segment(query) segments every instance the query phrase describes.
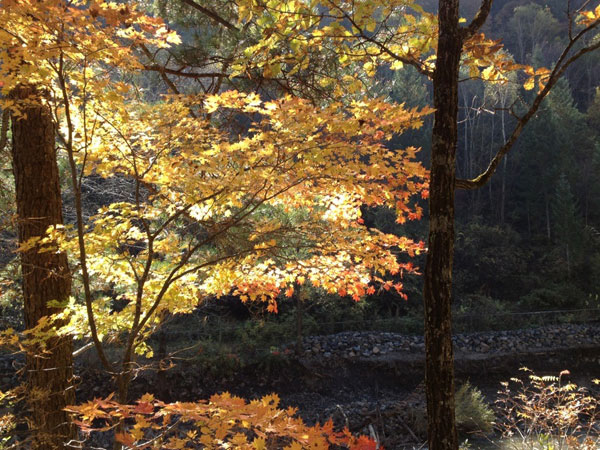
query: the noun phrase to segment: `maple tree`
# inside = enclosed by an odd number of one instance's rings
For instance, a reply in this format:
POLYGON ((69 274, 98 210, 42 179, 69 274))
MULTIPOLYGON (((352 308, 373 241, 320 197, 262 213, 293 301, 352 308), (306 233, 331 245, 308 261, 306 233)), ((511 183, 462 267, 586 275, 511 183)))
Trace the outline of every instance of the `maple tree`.
MULTIPOLYGON (((89 171, 134 177, 137 200, 108 205, 93 217, 84 238, 92 290, 103 292, 112 290, 126 305, 120 312, 111 312, 112 297, 104 296, 94 299, 92 307, 96 323, 105 337, 120 336, 127 330, 126 351, 121 362, 120 399, 125 402, 134 351, 149 354, 143 339, 156 328, 161 312, 191 312, 203 296, 227 294, 232 291, 246 301, 264 300, 276 312, 276 298, 281 292, 291 297, 294 283, 310 282, 330 291, 358 299, 372 289, 370 272, 414 271, 411 265, 398 263, 393 251, 421 252, 422 245, 403 238, 370 232, 359 224, 358 208, 362 202, 375 204, 394 199, 408 217, 418 213, 406 206, 414 190, 423 184, 424 169, 409 158, 414 149, 392 154, 380 142, 384 135, 416 124, 423 113, 388 110, 378 101, 348 109, 334 104, 318 110, 307 102, 289 98, 265 103, 253 96, 231 92, 203 99, 207 113, 226 110, 263 115, 248 136, 233 140, 200 118, 190 119, 189 111, 200 99, 173 97, 155 105, 138 104, 135 115, 130 112, 131 103, 122 109, 96 111, 105 122, 94 131, 100 141, 122 144, 128 153, 105 153, 90 146, 85 160, 89 171), (388 125, 379 122, 372 110, 389 115, 388 125), (405 183, 399 184, 395 174, 405 170, 405 183), (346 170, 340 175, 337 165, 342 157, 346 170), (297 218, 284 212, 291 209, 303 212, 297 218), (360 120, 363 136, 355 139, 360 120), (352 125, 347 113, 357 114, 352 125), (360 161, 369 157, 370 167, 360 161)), ((74 303, 70 309, 70 332, 85 336, 87 309, 74 303)), ((75 254, 79 248, 68 232, 54 236, 68 253, 75 254)), ((401 288, 379 279, 384 288, 401 288)))
MULTIPOLYGON (((357 298, 373 290, 370 274, 414 270, 409 264, 399 265, 393 251, 419 252, 422 245, 360 227, 359 205, 393 204, 400 221, 421 216, 411 197, 424 188, 425 170, 413 160, 415 149, 391 151, 384 146, 391 135, 417 125, 429 110, 415 111, 364 95, 368 81, 382 65, 396 71, 409 64, 433 80, 435 117, 430 188, 430 230, 425 285, 429 439, 431 448, 456 448, 450 311, 453 249, 454 189, 473 189, 485 184, 560 76, 581 56, 599 47, 597 43, 579 46, 599 23, 600 10, 571 12, 569 44, 553 69, 538 69, 514 63, 496 42, 478 33, 491 9, 492 0, 484 0, 474 19, 464 27, 458 15, 458 0, 440 0, 439 16, 428 13, 412 0, 342 2, 301 0, 259 2, 241 1, 224 17, 192 0, 184 2, 236 34, 242 30, 253 38, 238 47, 219 73, 194 73, 184 67, 172 67, 151 51, 179 41, 160 20, 143 15, 130 6, 95 2, 3 2, 4 50, 2 78, 4 93, 25 80, 49 89, 61 144, 69 157, 78 214, 75 242, 72 230, 55 228, 41 244, 58 244, 78 259, 83 305, 74 299, 56 320, 68 322, 59 332, 92 337, 105 368, 118 375, 119 401, 127 401, 127 387, 135 367, 135 352, 150 353, 143 340, 157 325, 161 310, 187 311, 204 295, 234 292, 246 300, 264 300, 275 310, 277 294, 293 295, 293 284, 309 281, 326 289, 357 298), (537 97, 484 173, 471 180, 455 180, 458 72, 462 64, 471 77, 499 83, 507 82, 507 72, 519 71, 524 89, 540 88, 537 97), (275 81, 290 96, 274 101, 232 91, 209 96, 180 95, 169 77, 251 79, 256 76, 275 81), (134 199, 102 208, 87 224, 83 220, 80 190, 83 177, 92 173, 134 179, 134 199), (143 102, 143 92, 125 76, 145 69, 159 72, 174 94, 157 103, 143 102), (237 136, 224 128, 226 120, 240 113, 250 117, 250 132, 237 136), (103 342, 120 339, 127 345, 117 367, 104 353, 103 342), (123 311, 113 311, 109 290, 127 303, 123 311), (135 53, 139 51, 153 62, 142 64, 135 53), (318 96, 306 95, 307 80, 318 96), (20 60, 36 63, 13 64, 20 60)), ((4 101, 2 107, 18 111, 19 105, 4 101)), ((393 287, 377 275, 384 288, 393 287)))
MULTIPOLYGON (((307 282, 357 300, 376 288, 401 290, 401 284, 383 280, 383 274, 416 271, 410 263, 399 263, 395 254, 421 252, 424 244, 366 229, 360 222, 360 206, 389 204, 397 209, 400 220, 419 218, 422 210, 413 201, 416 194, 426 195, 425 169, 414 159, 417 148, 390 151, 385 145, 392 135, 419 126, 430 109, 411 110, 376 99, 361 98, 319 106, 292 96, 265 102, 256 95, 229 91, 214 95, 170 95, 155 103, 144 101, 138 86, 125 79, 144 68, 134 53, 140 48, 164 48, 179 40, 159 19, 151 18, 126 5, 97 2, 65 2, 58 0, 49 2, 3 1, 1 73, 4 94, 28 82, 49 93, 45 98, 1 98, 1 108, 11 110, 14 120, 27 114, 27 104, 44 104, 53 114, 60 149, 69 162, 77 219, 75 228, 54 221, 44 234, 22 241, 19 252, 70 255, 74 270, 74 296, 68 301, 57 297, 47 306, 63 308, 61 312, 41 320, 27 335, 26 345, 39 344, 49 339, 48 325, 55 325, 51 335, 91 338, 105 368, 115 375, 119 402, 127 402, 129 384, 137 369, 136 354, 152 355, 144 340, 156 329, 164 312, 190 312, 206 295, 238 294, 243 301, 267 301, 270 311, 277 311, 276 296, 293 294, 293 285, 307 282), (87 221, 82 216, 81 181, 88 176, 117 177, 133 181, 131 200, 106 205, 87 221), (248 131, 236 137, 221 122, 237 114, 245 114, 252 123, 248 131), (125 345, 118 361, 110 360, 104 346, 117 340, 125 345), (119 312, 112 307, 115 298, 126 304, 119 312)), ((115 416, 122 431, 124 417, 115 416)))

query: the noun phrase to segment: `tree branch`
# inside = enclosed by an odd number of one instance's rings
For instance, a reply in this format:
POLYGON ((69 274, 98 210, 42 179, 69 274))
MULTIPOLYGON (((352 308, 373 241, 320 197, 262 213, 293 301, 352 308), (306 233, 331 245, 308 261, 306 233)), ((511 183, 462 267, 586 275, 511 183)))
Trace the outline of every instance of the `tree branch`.
POLYGON ((72 186, 74 193, 75 200, 76 222, 77 235, 79 251, 79 260, 84 290, 84 298, 88 322, 93 343, 102 364, 108 372, 113 372, 114 368, 106 353, 96 326, 95 314, 92 305, 93 300, 92 298, 90 277, 88 269, 86 247, 84 236, 84 226, 81 185, 77 180, 78 173, 74 155, 73 140, 74 128, 70 112, 70 99, 67 88, 67 83, 64 71, 64 56, 61 51, 57 72, 60 90, 64 104, 68 136, 63 138, 67 152, 72 186))
POLYGON ((329 2, 332 7, 338 10, 351 25, 357 30, 360 37, 378 47, 380 51, 388 55, 392 58, 404 64, 411 65, 420 73, 430 78, 433 76, 433 71, 430 70, 423 61, 400 55, 391 50, 388 46, 370 36, 365 32, 348 12, 330 0, 329 2))
POLYGON ((463 36, 463 39, 467 39, 476 34, 486 21, 490 13, 493 0, 483 0, 479 10, 474 18, 470 24, 466 27, 462 28, 461 32, 463 36))
POLYGON ((480 188, 486 184, 492 177, 503 158, 511 149, 525 126, 529 121, 537 112, 542 102, 570 65, 586 54, 599 49, 600 47, 600 41, 583 48, 576 52, 569 58, 568 55, 578 41, 587 33, 600 25, 600 20, 597 20, 582 30, 573 38, 572 38, 555 65, 544 88, 539 92, 526 114, 519 118, 516 126, 506 142, 498 151, 489 164, 486 170, 476 177, 471 179, 457 179, 455 183, 455 188, 459 189, 472 190, 480 188))
POLYGON ((235 32, 239 32, 240 30, 230 22, 223 18, 215 12, 199 4, 192 0, 179 0, 182 2, 190 6, 199 11, 213 20, 218 23, 224 26, 230 30, 235 32))
POLYGON ((152 65, 144 65, 145 70, 158 72, 173 75, 180 77, 197 79, 202 78, 218 78, 227 77, 227 73, 215 72, 206 72, 202 73, 194 72, 184 72, 183 69, 176 70, 167 68, 157 64, 152 65))
MULTIPOLYGON (((168 77, 166 73, 166 68, 157 65, 157 71, 160 73, 161 77, 170 90, 175 94, 179 96, 180 92, 176 86, 168 77)), ((150 61, 154 61, 154 55, 150 51, 144 43, 139 45, 143 52, 150 61)), ((197 118, 197 116, 190 108, 189 112, 191 117, 197 118)))

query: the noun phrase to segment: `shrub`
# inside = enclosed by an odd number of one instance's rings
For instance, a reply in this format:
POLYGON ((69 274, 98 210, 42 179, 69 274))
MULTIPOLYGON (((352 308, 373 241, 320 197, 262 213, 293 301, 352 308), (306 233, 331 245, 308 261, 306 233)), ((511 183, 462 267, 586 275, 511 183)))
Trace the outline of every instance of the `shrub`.
POLYGON ((527 369, 521 369, 530 374, 526 382, 516 378, 504 383, 497 402, 499 420, 496 426, 504 437, 510 437, 514 448, 549 449, 597 449, 600 444, 600 412, 598 399, 592 395, 585 389, 563 380, 570 372, 562 371, 559 376, 537 376, 527 369))
POLYGON ((457 425, 461 431, 471 433, 478 432, 489 433, 493 429, 494 414, 492 410, 485 400, 480 390, 474 387, 467 381, 456 393, 455 399, 456 405, 455 410, 457 425))
MULTIPOLYGON (((509 312, 506 304, 500 301, 485 295, 477 294, 470 294, 461 299, 459 307, 455 308, 453 328, 456 332, 470 332, 488 330, 504 330, 508 326, 505 313, 509 312)), ((510 325, 516 324, 512 319, 510 325)))
POLYGON ((545 286, 533 290, 526 295, 520 298, 519 303, 524 310, 541 310, 561 308, 566 308, 573 309, 578 307, 585 306, 586 294, 573 284, 564 282, 566 283, 550 283, 545 286))

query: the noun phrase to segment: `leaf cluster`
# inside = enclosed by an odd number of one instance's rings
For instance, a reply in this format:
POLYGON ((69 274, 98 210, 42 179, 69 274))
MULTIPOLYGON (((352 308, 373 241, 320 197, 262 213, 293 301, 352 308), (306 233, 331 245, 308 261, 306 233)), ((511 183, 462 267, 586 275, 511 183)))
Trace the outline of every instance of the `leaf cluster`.
POLYGON ((146 449, 181 449, 190 447, 207 449, 228 448, 263 450, 276 448, 289 450, 343 448, 359 450, 376 449, 376 443, 365 437, 354 438, 347 429, 336 433, 330 420, 322 425, 306 426, 301 419, 295 417, 296 412, 294 408, 282 409, 278 408, 279 398, 274 394, 249 402, 229 394, 214 395, 207 401, 192 403, 179 402, 167 404, 157 400, 150 394, 146 394, 133 405, 122 405, 110 397, 89 402, 69 409, 78 417, 78 425, 86 432, 106 430, 111 427, 98 427, 99 420, 111 422, 113 417, 126 418, 129 425, 125 431, 117 435, 117 440, 127 448, 146 449))

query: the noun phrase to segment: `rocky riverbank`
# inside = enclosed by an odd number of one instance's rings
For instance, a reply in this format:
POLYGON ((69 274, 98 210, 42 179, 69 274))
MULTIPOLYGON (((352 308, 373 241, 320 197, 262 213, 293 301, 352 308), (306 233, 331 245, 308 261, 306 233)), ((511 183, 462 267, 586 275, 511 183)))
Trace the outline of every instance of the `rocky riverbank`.
MULTIPOLYGON (((562 324, 530 329, 482 332, 455 335, 453 339, 456 356, 477 354, 482 357, 503 354, 537 352, 554 349, 577 348, 600 345, 600 324, 562 324)), ((423 337, 388 332, 358 331, 318 336, 308 336, 303 339, 303 353, 300 357, 311 361, 343 358, 349 360, 381 357, 386 355, 401 358, 403 355, 417 357, 424 355, 425 346, 423 337)), ((11 355, 0 355, 0 388, 11 382, 17 367, 22 368, 22 358, 11 355)), ((294 344, 284 345, 280 349, 282 353, 288 353, 294 350, 294 344)))
MULTIPOLYGON (((228 391, 246 398, 260 397, 271 392, 279 392, 283 406, 298 406, 299 414, 309 423, 322 422, 331 417, 337 426, 348 426, 353 432, 375 435, 387 449, 418 448, 425 439, 425 401, 422 388, 424 353, 423 337, 381 332, 344 332, 333 335, 306 337, 303 341, 303 353, 299 358, 294 356, 292 344, 273 350, 279 357, 268 362, 262 361, 245 365, 229 375, 220 374, 216 378, 199 369, 194 360, 182 361, 160 381, 152 371, 141 373, 131 386, 134 398, 148 391, 160 394, 168 386, 165 400, 194 400, 207 397, 216 392, 228 391)), ((565 324, 532 329, 454 335, 456 366, 459 386, 466 378, 493 397, 501 381, 518 374, 518 368, 524 364, 539 372, 551 373, 580 365, 582 380, 598 377, 597 369, 600 356, 600 324, 565 324)), ((79 400, 108 394, 112 389, 109 376, 78 359, 76 371, 80 377, 78 396, 79 400)), ((19 381, 14 369, 23 367, 23 360, 12 355, 0 356, 0 391, 19 381)), ((109 435, 98 435, 93 440, 98 448, 109 448, 109 435)))
MULTIPOLYGON (((541 328, 504 331, 483 332, 455 335, 453 339, 456 354, 482 354, 523 353, 558 348, 574 348, 600 345, 600 324, 560 324, 541 328)), ((423 337, 383 332, 344 332, 333 335, 305 337, 303 341, 304 356, 310 358, 366 358, 398 353, 419 355, 424 353, 425 346, 423 337)))

